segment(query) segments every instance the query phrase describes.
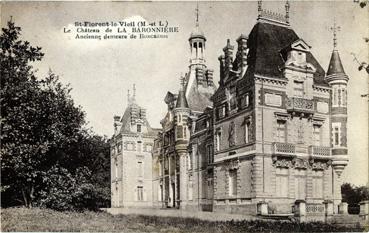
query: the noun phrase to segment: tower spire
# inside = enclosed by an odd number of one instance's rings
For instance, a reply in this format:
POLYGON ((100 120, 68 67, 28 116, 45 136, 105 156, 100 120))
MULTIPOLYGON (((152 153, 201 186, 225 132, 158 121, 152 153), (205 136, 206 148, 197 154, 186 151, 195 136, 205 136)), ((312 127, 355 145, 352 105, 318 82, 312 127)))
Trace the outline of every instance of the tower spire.
POLYGON ((132 100, 135 101, 136 93, 136 88, 134 83, 133 86, 133 93, 132 100))
POLYGON ((261 17, 262 13, 262 1, 260 0, 258 0, 258 17, 261 17))
POLYGON ((200 26, 199 25, 199 6, 197 2, 197 6, 195 10, 196 14, 196 27, 200 26))
POLYGON ((340 26, 337 26, 336 22, 336 18, 334 18, 334 23, 333 27, 329 28, 333 31, 333 42, 334 50, 337 50, 337 32, 340 31, 341 27, 340 29, 340 26))
POLYGON ((289 0, 286 0, 285 8, 286 12, 285 19, 287 24, 289 24, 289 17, 290 19, 289 15, 290 5, 289 0))
POLYGON ((131 90, 127 89, 127 101, 129 104, 130 100, 130 91, 131 90))

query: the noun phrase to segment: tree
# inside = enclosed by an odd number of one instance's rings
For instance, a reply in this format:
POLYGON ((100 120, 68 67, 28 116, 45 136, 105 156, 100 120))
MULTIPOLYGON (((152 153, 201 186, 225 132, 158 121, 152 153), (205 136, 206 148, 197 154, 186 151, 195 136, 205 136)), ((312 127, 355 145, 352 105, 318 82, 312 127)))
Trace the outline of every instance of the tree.
POLYGON ((95 208, 97 199, 106 203, 108 199, 106 192, 109 186, 106 180, 110 173, 108 169, 109 149, 107 139, 96 135, 85 129, 85 114, 79 106, 75 106, 70 94, 72 88, 61 84, 59 77, 50 71, 45 79, 37 79, 30 62, 42 60, 43 54, 40 47, 31 47, 28 41, 19 40, 21 29, 9 21, 6 28, 2 28, 0 57, 1 65, 1 100, 1 174, 2 206, 22 203, 27 207, 31 207, 35 204, 62 210, 76 208, 95 208))
POLYGON ((369 200, 369 188, 365 186, 361 186, 357 187, 349 183, 345 183, 341 185, 342 200, 343 202, 347 202, 350 205, 358 205, 361 201, 365 200, 369 200))

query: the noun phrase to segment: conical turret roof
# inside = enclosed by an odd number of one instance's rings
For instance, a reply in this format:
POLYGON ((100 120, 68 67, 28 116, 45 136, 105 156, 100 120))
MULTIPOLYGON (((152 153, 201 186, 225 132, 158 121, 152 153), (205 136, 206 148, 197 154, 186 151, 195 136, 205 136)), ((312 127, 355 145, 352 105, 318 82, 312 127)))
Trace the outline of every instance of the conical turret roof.
POLYGON ((189 108, 189 107, 183 88, 180 89, 182 90, 180 90, 178 95, 176 104, 176 108, 189 108))
POLYGON ((338 50, 333 50, 332 53, 328 69, 327 74, 327 75, 340 74, 345 74, 345 72, 339 55, 338 50))

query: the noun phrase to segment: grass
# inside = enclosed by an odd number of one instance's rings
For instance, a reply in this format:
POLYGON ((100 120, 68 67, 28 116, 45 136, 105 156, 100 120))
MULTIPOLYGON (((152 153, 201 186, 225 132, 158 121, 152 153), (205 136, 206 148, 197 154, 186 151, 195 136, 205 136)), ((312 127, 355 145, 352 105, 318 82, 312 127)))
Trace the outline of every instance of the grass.
POLYGON ((301 224, 292 222, 280 222, 274 221, 270 222, 260 221, 242 221, 212 222, 188 218, 166 217, 145 216, 133 215, 113 215, 103 212, 94 212, 90 211, 80 212, 60 212, 48 209, 43 209, 35 208, 31 209, 21 208, 9 208, 5 209, 1 209, 1 231, 24 232, 28 232, 37 231, 41 232, 46 231, 59 232, 63 231, 72 232, 156 232, 186 233, 203 232, 221 233, 242 232, 330 232, 364 231, 362 228, 349 228, 342 226, 336 226, 331 224, 317 223, 305 223, 301 224))

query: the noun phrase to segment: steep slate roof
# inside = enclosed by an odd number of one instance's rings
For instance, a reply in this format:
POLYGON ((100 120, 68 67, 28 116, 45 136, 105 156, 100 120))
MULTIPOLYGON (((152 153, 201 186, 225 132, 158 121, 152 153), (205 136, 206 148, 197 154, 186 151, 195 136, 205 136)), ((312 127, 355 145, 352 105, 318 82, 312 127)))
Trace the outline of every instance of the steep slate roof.
POLYGON ((327 74, 327 75, 338 74, 345 74, 345 72, 340 58, 339 54, 337 50, 333 50, 332 53, 328 69, 327 74))
MULTIPOLYGON (((299 39, 297 35, 290 27, 280 26, 274 24, 263 22, 258 22, 254 27, 249 35, 248 44, 249 49, 248 60, 249 70, 254 73, 269 77, 280 77, 280 68, 282 68, 285 62, 282 58, 280 53, 283 49, 299 39)), ((314 76, 314 84, 327 86, 328 85, 324 79, 325 72, 317 61, 309 51, 306 57, 308 63, 311 63, 317 70, 314 76)))
MULTIPOLYGON (((121 119, 122 127, 121 125, 120 133, 129 134, 137 134, 134 132, 132 132, 130 127, 131 123, 131 107, 142 108, 135 103, 130 103, 132 104, 129 104, 124 113, 121 119)), ((148 132, 143 134, 145 136, 156 136, 159 131, 156 129, 151 128, 151 127, 146 118, 145 120, 145 125, 147 128, 148 132)))
POLYGON ((180 90, 178 96, 176 104, 176 108, 187 108, 189 107, 185 94, 184 90, 180 90))
POLYGON ((188 103, 190 109, 194 111, 203 112, 206 107, 211 106, 212 106, 212 102, 210 99, 213 94, 211 93, 202 92, 200 93, 198 88, 196 88, 196 85, 198 84, 194 84, 191 88, 188 95, 187 99, 188 103))

